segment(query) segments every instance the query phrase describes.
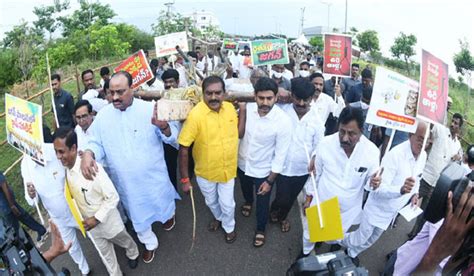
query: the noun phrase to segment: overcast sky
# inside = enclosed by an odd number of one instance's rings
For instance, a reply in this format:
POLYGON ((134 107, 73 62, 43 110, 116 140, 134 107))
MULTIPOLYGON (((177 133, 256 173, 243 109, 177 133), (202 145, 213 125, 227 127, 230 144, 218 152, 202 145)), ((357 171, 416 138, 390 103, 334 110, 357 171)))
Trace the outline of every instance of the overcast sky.
MULTIPOLYGON (((474 1, 468 0, 348 0, 348 27, 355 27, 360 31, 371 29, 376 30, 379 34, 381 50, 385 55, 389 56, 389 49, 399 32, 412 33, 417 36, 418 42, 416 48, 418 54, 423 48, 447 62, 450 68, 450 72, 455 73, 452 58, 455 52, 459 51, 459 39, 464 38, 470 43, 471 50, 474 54, 474 1)), ((344 28, 345 0, 317 0, 309 1, 289 0, 285 1, 275 0, 207 1, 176 0, 173 8, 174 12, 187 13, 202 10, 213 11, 219 20, 221 29, 227 33, 238 33, 246 35, 265 34, 272 32, 277 32, 296 37, 300 28, 301 8, 306 7, 304 15, 304 27, 319 26, 328 26, 328 5, 323 3, 330 3, 330 27, 344 28)), ((98 2, 109 3, 117 14, 115 21, 133 24, 144 30, 151 31, 150 26, 156 19, 161 9, 165 9, 164 3, 173 1, 139 0, 135 1, 117 0, 103 0, 98 2)), ((0 35, 9 30, 23 19, 30 22, 34 20, 33 7, 54 2, 50 0, 41 1, 35 0, 0 0, 0 35)), ((74 8, 78 7, 78 1, 72 0, 70 5, 74 8)), ((418 55, 414 59, 420 59, 418 55)))

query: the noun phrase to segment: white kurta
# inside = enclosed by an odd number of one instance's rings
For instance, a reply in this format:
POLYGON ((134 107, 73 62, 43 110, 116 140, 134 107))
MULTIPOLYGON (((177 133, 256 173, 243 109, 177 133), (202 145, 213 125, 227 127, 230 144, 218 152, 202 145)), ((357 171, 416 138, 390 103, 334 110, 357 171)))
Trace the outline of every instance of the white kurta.
POLYGON ((344 100, 341 96, 336 98, 337 102, 332 98, 328 95, 324 93, 321 93, 316 101, 312 101, 311 106, 311 108, 316 110, 316 111, 319 115, 322 122, 324 123, 326 122, 329 115, 332 112, 333 116, 338 117, 342 110, 345 106, 344 100))
POLYGON ((96 159, 104 159, 108 166, 108 172, 120 196, 121 201, 125 208, 137 232, 146 231, 154 221, 165 222, 173 216, 175 211, 175 199, 180 199, 170 181, 165 161, 162 141, 177 147, 178 126, 175 122, 170 123, 171 137, 164 136, 159 129, 150 123, 153 115, 154 103, 134 98, 133 103, 123 112, 111 105, 106 106, 96 117, 93 123, 89 128, 92 136, 87 147, 94 152, 96 159))
POLYGON ((419 188, 419 183, 426 161, 426 151, 422 152, 416 161, 411 150, 410 141, 408 140, 396 146, 385 155, 380 166, 384 168, 382 176, 382 182, 379 188, 374 191, 370 192, 368 199, 364 207, 364 214, 371 225, 386 230, 400 209, 402 209, 409 201, 412 196, 418 192, 419 188), (407 177, 415 177, 415 185, 410 193, 403 194, 399 193, 407 177))
POLYGON ((40 199, 51 218, 56 224, 60 224, 66 226, 75 227, 78 225, 74 220, 64 196, 65 174, 65 169, 58 159, 56 158, 53 144, 46 143, 44 146, 46 164, 44 167, 36 163, 30 158, 25 156, 21 163, 21 172, 25 186, 25 199, 30 205, 34 205, 34 200, 30 198, 26 191, 26 183, 31 183, 33 184, 40 199))
POLYGON ((318 114, 311 108, 300 120, 292 104, 287 104, 280 107, 283 109, 290 119, 292 132, 292 138, 283 169, 281 174, 287 176, 302 176, 308 174, 308 159, 305 147, 307 147, 308 154, 311 154, 315 149, 324 136, 325 129, 324 124, 320 119, 318 114))
MULTIPOLYGON (((339 201, 343 228, 344 232, 347 232, 351 225, 359 223, 362 209, 363 189, 365 184, 369 181, 371 176, 378 170, 380 153, 378 148, 364 136, 361 137, 350 157, 349 158, 339 143, 339 132, 332 135, 324 137, 318 146, 315 152, 316 156, 315 167, 316 165, 316 179, 318 192, 321 202, 337 196, 339 201)), ((314 194, 311 183, 307 182, 305 189, 307 194, 314 194)))

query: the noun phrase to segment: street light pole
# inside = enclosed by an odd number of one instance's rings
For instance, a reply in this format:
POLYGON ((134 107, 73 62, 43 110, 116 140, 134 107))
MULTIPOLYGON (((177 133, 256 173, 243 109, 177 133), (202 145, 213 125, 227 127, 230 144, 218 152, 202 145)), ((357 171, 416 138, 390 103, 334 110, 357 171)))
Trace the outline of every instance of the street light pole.
POLYGON ((327 32, 330 32, 330 8, 332 4, 333 3, 325 2, 320 2, 323 4, 327 5, 328 12, 327 21, 328 21, 327 26, 327 32))
POLYGON ((348 5, 348 0, 346 0, 345 3, 345 19, 344 32, 347 33, 347 21, 348 5))

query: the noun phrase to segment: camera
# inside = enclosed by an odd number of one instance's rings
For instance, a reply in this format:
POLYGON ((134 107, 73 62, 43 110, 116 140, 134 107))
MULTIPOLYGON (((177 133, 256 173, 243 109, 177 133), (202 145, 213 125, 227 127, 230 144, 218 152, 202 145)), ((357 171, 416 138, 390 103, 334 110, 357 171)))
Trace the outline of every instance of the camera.
POLYGON ((0 250, 1 258, 5 268, 0 271, 0 275, 70 275, 69 271, 64 268, 58 273, 48 264, 37 249, 28 233, 24 231, 22 227, 15 228, 13 225, 6 224, 4 220, 0 218, 0 250))
POLYGON ((321 276, 325 275, 336 276, 348 275, 355 276, 369 276, 368 271, 362 267, 357 267, 349 256, 348 257, 344 251, 338 251, 316 255, 311 255, 297 260, 288 270, 286 274, 288 276, 321 276))
MULTIPOLYGON (((465 169, 458 163, 451 163, 442 171, 434 189, 431 197, 424 214, 424 218, 431 223, 436 223, 445 217, 446 213, 446 209, 448 192, 451 191, 453 195, 452 201, 454 210, 458 204, 462 194, 471 181, 473 181, 473 173, 469 174, 469 178, 465 173, 465 169)), ((473 212, 472 210, 469 219, 473 218, 473 212)))

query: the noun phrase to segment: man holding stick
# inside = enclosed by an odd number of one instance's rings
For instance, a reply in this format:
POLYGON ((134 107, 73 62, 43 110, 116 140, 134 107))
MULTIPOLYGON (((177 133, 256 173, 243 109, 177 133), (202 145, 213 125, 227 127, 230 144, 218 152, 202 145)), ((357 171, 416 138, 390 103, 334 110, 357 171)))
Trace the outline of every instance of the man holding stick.
POLYGON ((277 176, 282 172, 288 149, 291 142, 291 122, 285 112, 275 105, 277 99, 278 85, 274 80, 267 77, 262 77, 255 84, 255 103, 240 106, 239 115, 240 119, 239 126, 239 136, 243 137, 240 145, 239 152, 238 174, 241 184, 242 191, 245 199, 245 204, 241 207, 241 211, 244 216, 249 217, 251 212, 254 199, 254 193, 256 193, 257 199, 256 205, 257 225, 253 246, 258 247, 264 246, 265 240, 265 230, 268 218, 271 190, 277 176))
MULTIPOLYGON (((317 191, 321 202, 325 201, 337 196, 339 202, 341 214, 343 232, 347 232, 351 226, 360 222, 360 217, 362 209, 363 192, 365 184, 370 181, 371 185, 378 186, 381 179, 376 174, 379 167, 379 149, 362 134, 364 120, 361 110, 350 107, 346 107, 342 111, 339 117, 339 130, 337 133, 324 137, 313 154, 313 159, 310 165, 311 170, 316 170, 315 175, 318 190, 315 192, 311 184, 305 185, 306 199, 304 205, 304 209, 308 208, 311 204, 314 196, 317 191)), ((306 256, 311 252, 315 244, 310 242, 307 220, 303 220, 304 225, 303 242, 303 250, 302 255, 306 256)))
POLYGON ((189 114, 184 124, 178 140, 180 145, 179 154, 179 163, 183 191, 188 192, 191 187, 189 176, 189 165, 190 147, 193 143, 192 151, 195 163, 196 180, 208 206, 215 218, 209 224, 208 230, 214 232, 222 226, 225 232, 225 241, 230 244, 236 240, 235 221, 234 181, 236 176, 238 144, 238 121, 236 111, 232 104, 224 102, 225 92, 225 85, 223 80, 216 76, 211 76, 204 79, 202 85, 204 101, 197 104, 189 114))
POLYGON ((105 107, 96 117, 90 128, 92 136, 82 155, 81 169, 86 179, 92 180, 96 174, 97 170, 96 160, 104 159, 108 166, 111 178, 120 196, 123 205, 140 241, 145 244, 146 249, 143 254, 144 263, 150 263, 154 258, 155 251, 158 247, 158 239, 152 229, 152 224, 157 221, 164 223, 164 229, 169 231, 175 226, 175 201, 179 196, 170 181, 164 159, 163 142, 170 144, 176 144, 178 133, 178 127, 176 123, 160 121, 156 118, 156 105, 133 97, 133 93, 131 89, 132 77, 129 73, 120 70, 111 77, 109 91, 113 99, 112 104, 105 107))
POLYGON ((352 258, 356 258, 359 254, 374 244, 388 227, 399 211, 410 201, 413 206, 418 204, 418 194, 419 184, 426 161, 426 153, 423 149, 423 142, 426 134, 427 124, 419 120, 416 132, 411 134, 409 140, 395 147, 386 154, 382 161, 383 175, 380 186, 381 187, 373 186, 363 210, 362 215, 362 220, 358 229, 345 235, 341 245, 347 248, 348 255, 352 258))
POLYGON ((51 219, 52 219, 57 226, 65 243, 72 243, 69 253, 74 262, 77 264, 82 275, 87 275, 90 271, 89 266, 84 255, 76 235, 77 228, 77 224, 70 211, 64 196, 65 173, 64 168, 60 162, 56 157, 52 141, 48 141, 49 143, 44 143, 45 156, 45 165, 36 162, 28 156, 24 156, 21 165, 21 172, 26 189, 27 196, 25 195, 26 201, 32 206, 38 203, 40 198, 51 219))

